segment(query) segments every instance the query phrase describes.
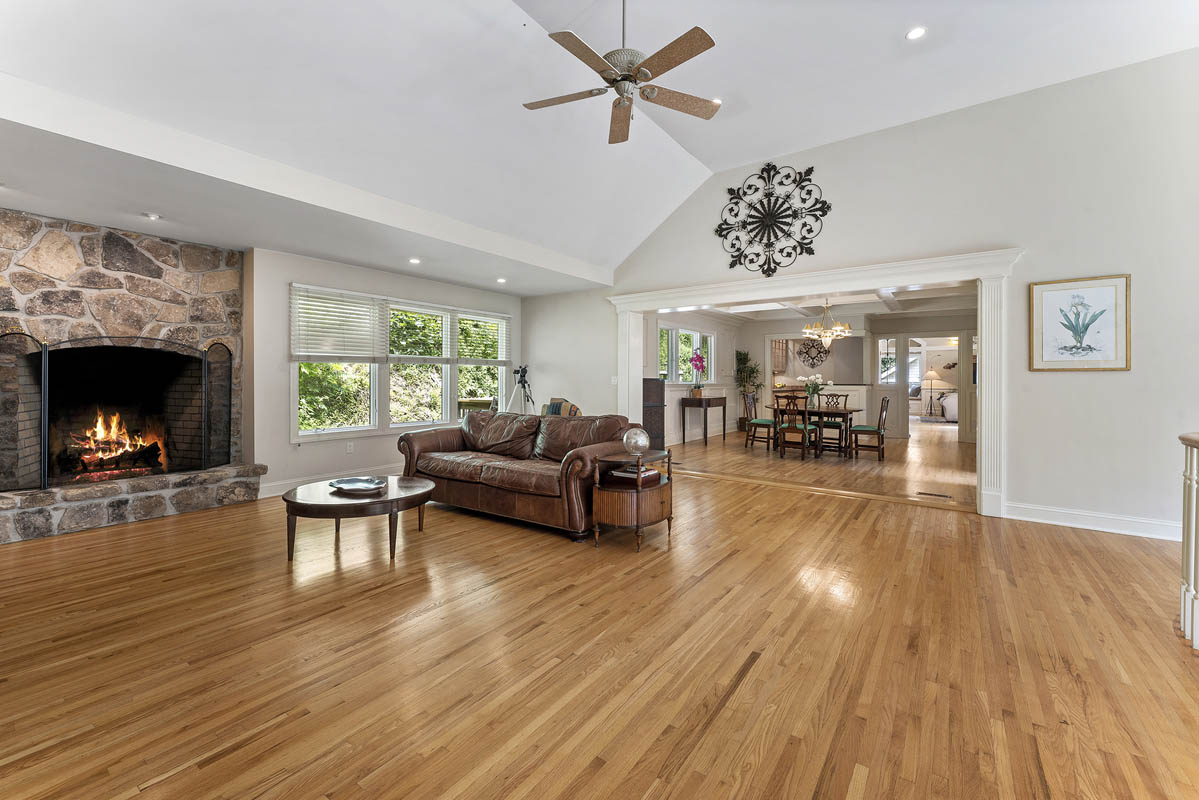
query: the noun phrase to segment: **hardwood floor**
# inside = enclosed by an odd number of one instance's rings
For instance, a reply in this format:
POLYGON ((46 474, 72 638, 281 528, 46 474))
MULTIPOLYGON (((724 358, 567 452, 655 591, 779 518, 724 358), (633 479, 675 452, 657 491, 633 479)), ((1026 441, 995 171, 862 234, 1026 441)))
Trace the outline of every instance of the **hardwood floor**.
POLYGON ((956 425, 921 423, 913 421, 911 439, 887 439, 884 461, 879 462, 875 453, 862 451, 858 459, 847 459, 829 450, 820 458, 799 459, 798 450, 791 450, 783 460, 772 450, 768 457, 763 444, 755 444, 752 449, 745 448, 745 434, 731 431, 723 441, 718 433, 709 438, 707 447, 702 440, 671 446, 678 469, 705 474, 729 475, 843 491, 933 501, 975 510, 976 504, 975 445, 957 442, 956 425))
POLYGON ((423 534, 406 511, 396 559, 388 562, 386 518, 346 521, 336 546, 330 523, 300 519, 294 563, 286 561, 283 506, 280 499, 0 547, 0 797, 7 798, 687 798, 1191 798, 1199 795, 1199 660, 1174 633, 1179 544, 983 518, 967 513, 691 477, 677 478, 673 544, 659 525, 634 554, 632 531, 608 532, 597 549, 540 530, 430 505, 423 534))

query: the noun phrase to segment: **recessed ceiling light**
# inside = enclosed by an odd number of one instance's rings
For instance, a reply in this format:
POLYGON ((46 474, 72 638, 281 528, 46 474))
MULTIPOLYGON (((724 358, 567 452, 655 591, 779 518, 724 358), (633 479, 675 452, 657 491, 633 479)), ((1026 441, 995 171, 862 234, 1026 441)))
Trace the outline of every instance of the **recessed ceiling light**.
POLYGON ((496 282, 501 284, 506 283, 506 278, 500 277, 496 279, 496 282))
POLYGON ((906 34, 906 40, 913 41, 923 38, 927 33, 927 29, 922 26, 918 26, 909 30, 906 34))
POLYGON ((409 263, 414 265, 422 263, 420 262, 422 261, 418 258, 409 258, 409 263))
POLYGON ((142 212, 142 216, 150 220, 159 220, 162 218, 160 214, 152 212, 142 212))

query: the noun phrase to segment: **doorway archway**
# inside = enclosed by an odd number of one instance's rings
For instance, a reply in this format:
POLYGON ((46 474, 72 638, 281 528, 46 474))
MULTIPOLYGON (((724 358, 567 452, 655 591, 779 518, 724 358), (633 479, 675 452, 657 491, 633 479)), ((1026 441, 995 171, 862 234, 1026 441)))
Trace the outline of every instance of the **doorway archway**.
POLYGON ((648 362, 656 375, 656 363, 647 358, 643 314, 661 309, 696 307, 733 301, 748 303, 768 301, 776 297, 843 293, 888 288, 917 287, 975 280, 978 294, 977 469, 977 511, 986 516, 1002 516, 1005 498, 1005 471, 1006 411, 1003 399, 1005 383, 1007 322, 1006 281, 1023 252, 1022 248, 1007 249, 824 270, 764 280, 745 280, 618 295, 609 298, 618 311, 618 412, 634 418, 640 414, 642 379, 648 362))

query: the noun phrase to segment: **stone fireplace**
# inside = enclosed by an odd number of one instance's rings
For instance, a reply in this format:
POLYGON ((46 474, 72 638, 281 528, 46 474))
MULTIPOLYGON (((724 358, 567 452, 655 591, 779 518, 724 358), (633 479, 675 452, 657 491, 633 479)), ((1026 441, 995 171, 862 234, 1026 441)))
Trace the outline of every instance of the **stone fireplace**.
POLYGON ((9 210, 0 210, 0 543, 255 499, 263 466, 241 464, 242 256, 241 252, 9 210))

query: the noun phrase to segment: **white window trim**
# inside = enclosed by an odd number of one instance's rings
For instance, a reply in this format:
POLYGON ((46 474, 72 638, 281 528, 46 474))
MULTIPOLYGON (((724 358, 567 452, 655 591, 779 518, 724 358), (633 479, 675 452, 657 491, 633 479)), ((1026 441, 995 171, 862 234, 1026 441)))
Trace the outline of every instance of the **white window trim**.
MULTIPOLYGON (((437 420, 392 422, 390 418, 390 382, 388 374, 392 363, 405 363, 403 357, 389 354, 384 360, 371 364, 372 400, 372 421, 371 425, 305 432, 300 432, 298 425, 298 364, 304 360, 288 360, 290 407, 290 442, 296 445, 327 440, 372 438, 415 430, 456 427, 459 423, 457 390, 459 359, 457 355, 446 352, 451 337, 448 333, 459 317, 501 321, 504 325, 509 351, 507 359, 496 359, 494 364, 482 364, 486 366, 496 366, 498 371, 497 406, 502 410, 505 403, 505 393, 508 389, 512 342, 512 316, 504 313, 471 309, 316 286, 294 283, 295 287, 321 290, 371 298, 387 304, 389 320, 392 308, 444 314, 443 353, 449 363, 443 363, 442 396, 443 419, 437 420)), ((469 363, 477 360, 461 359, 469 363)))
MULTIPOLYGON (((677 326, 658 323, 658 329, 669 331, 669 345, 668 372, 665 381, 668 386, 693 386, 693 381, 683 380, 679 368, 679 358, 680 354, 679 335, 684 333, 709 339, 709 352, 706 365, 707 369, 707 375, 704 379, 704 383, 710 385, 717 385, 716 355, 718 337, 716 333, 677 326)), ((660 338, 655 344, 655 353, 659 345, 660 338)))

